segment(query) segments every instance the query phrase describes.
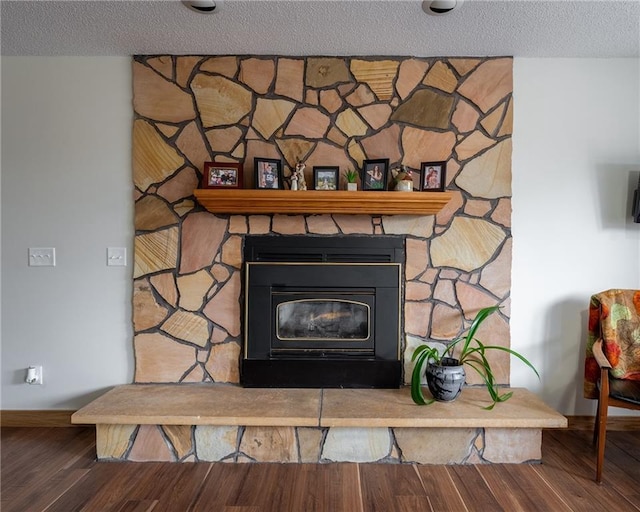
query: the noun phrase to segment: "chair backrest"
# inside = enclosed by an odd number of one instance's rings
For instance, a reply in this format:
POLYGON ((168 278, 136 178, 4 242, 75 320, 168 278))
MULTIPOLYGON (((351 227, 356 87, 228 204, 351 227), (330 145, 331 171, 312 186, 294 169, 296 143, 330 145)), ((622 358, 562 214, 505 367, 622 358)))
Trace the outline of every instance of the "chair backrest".
POLYGON ((598 398, 596 385, 600 375, 599 367, 593 356, 592 346, 598 338, 603 340, 603 351, 612 367, 610 373, 613 378, 640 380, 640 290, 610 289, 591 296, 589 308, 588 335, 585 364, 584 397, 589 398, 598 398))

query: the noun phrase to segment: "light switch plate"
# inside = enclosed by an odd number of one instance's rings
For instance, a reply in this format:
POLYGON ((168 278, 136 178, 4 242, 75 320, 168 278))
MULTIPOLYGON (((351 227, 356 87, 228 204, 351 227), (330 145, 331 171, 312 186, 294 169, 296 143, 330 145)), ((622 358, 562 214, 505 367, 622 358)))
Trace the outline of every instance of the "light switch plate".
POLYGON ((107 266, 126 266, 126 248, 122 247, 107 247, 107 266))
POLYGON ((55 248, 28 248, 28 266, 56 266, 55 248))

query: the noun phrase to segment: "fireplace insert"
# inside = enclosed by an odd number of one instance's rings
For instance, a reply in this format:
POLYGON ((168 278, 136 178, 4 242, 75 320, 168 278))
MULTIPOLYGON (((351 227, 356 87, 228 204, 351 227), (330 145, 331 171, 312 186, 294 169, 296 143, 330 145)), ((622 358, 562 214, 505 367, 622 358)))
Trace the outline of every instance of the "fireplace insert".
POLYGON ((404 241, 402 237, 374 237, 246 236, 244 249, 245 294, 244 351, 241 367, 241 383, 247 387, 293 387, 398 388, 401 383, 400 333, 400 302, 404 241))

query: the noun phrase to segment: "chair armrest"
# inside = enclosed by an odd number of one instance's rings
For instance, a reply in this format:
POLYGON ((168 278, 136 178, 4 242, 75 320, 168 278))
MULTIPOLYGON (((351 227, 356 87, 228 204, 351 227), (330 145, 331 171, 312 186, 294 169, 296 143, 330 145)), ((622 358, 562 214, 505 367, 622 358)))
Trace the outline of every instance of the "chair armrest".
POLYGON ((600 368, 605 368, 609 369, 613 367, 611 365, 606 357, 602 349, 602 339, 597 339, 592 348, 593 354, 600 368))

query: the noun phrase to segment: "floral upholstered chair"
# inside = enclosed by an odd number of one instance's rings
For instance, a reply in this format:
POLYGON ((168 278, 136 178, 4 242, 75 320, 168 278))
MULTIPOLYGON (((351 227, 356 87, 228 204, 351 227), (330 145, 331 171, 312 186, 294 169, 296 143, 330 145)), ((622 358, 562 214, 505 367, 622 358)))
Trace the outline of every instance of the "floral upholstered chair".
POLYGON ((589 311, 588 336, 586 352, 584 390, 584 397, 598 400, 594 431, 594 442, 597 446, 596 481, 601 482, 605 448, 607 415, 609 406, 640 410, 640 290, 630 290, 612 289, 593 295, 590 302, 589 311))

